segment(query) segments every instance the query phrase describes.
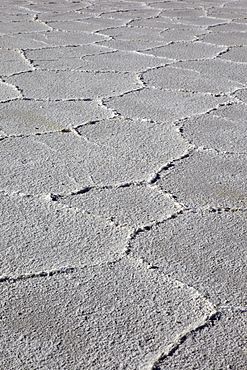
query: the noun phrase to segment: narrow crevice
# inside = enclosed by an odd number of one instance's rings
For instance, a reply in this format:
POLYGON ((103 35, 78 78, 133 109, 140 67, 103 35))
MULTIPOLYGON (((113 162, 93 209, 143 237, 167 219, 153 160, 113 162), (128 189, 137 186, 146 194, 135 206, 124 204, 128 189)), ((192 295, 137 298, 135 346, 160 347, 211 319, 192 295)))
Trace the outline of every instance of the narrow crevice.
POLYGON ((6 282, 13 283, 17 282, 21 280, 25 280, 34 278, 47 277, 56 275, 67 274, 67 275, 70 274, 74 273, 76 270, 76 268, 74 267, 60 267, 62 268, 48 271, 42 271, 38 272, 30 273, 23 274, 15 277, 13 276, 4 276, 0 277, 0 283, 4 283, 6 282))
POLYGON ((194 151, 195 150, 195 146, 192 146, 188 149, 187 149, 185 153, 178 158, 171 160, 166 163, 154 174, 149 178, 148 183, 151 184, 155 184, 158 179, 159 181, 161 172, 168 170, 173 167, 174 167, 177 162, 189 157, 194 151))
POLYGON ((163 361, 167 358, 173 356, 180 347, 188 338, 194 334, 202 331, 206 328, 214 326, 219 322, 221 317, 221 313, 215 310, 212 314, 205 318, 204 322, 200 323, 199 323, 197 327, 193 328, 189 331, 182 334, 174 344, 170 345, 166 351, 160 355, 158 359, 155 362, 150 368, 150 370, 161 370, 161 366, 163 361))
MULTIPOLYGON (((178 210, 170 215, 166 216, 163 220, 159 221, 153 221, 153 222, 140 227, 138 227, 132 230, 127 241, 125 246, 123 250, 123 254, 127 256, 130 255, 131 252, 133 248, 131 244, 133 240, 135 240, 137 236, 141 233, 148 231, 151 231, 153 227, 164 224, 169 220, 177 218, 180 215, 184 213, 184 210, 182 209, 178 209, 178 210)), ((158 268, 158 266, 155 267, 158 268)))
POLYGON ((81 266, 65 267, 61 267, 57 269, 48 270, 44 270, 36 272, 24 273, 20 275, 16 276, 12 275, 0 276, 0 284, 3 283, 15 283, 21 281, 25 281, 31 279, 40 278, 44 278, 62 275, 71 275, 77 273, 79 273, 86 269, 91 268, 99 268, 103 266, 112 265, 116 264, 122 260, 121 256, 120 258, 117 259, 112 261, 108 261, 97 264, 93 264, 81 266))
POLYGON ((2 136, 0 139, 1 140, 11 139, 20 138, 25 138, 29 137, 40 136, 52 134, 59 133, 68 133, 73 132, 73 128, 62 128, 61 130, 53 131, 45 131, 37 132, 26 134, 11 134, 6 136, 2 136))

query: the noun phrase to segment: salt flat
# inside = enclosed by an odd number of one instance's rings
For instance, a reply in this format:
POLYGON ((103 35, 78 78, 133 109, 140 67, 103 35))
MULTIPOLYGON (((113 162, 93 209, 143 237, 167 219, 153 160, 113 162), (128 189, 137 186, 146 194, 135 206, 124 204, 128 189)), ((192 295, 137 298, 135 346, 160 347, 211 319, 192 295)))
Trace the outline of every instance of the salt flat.
POLYGON ((53 0, 7 0, 0 3, 0 127, 1 161, 0 193, 1 203, 1 267, 0 276, 1 298, 0 370, 51 370, 55 369, 78 370, 181 370, 243 370, 247 368, 246 232, 247 210, 246 176, 247 170, 246 120, 247 114, 247 0, 53 0))

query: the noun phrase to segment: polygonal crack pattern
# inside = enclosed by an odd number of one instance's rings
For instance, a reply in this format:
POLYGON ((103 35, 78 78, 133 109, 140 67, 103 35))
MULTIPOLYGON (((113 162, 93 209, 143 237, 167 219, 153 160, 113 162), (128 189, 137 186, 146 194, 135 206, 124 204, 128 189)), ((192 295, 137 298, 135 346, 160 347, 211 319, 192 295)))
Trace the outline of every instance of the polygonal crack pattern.
POLYGON ((247 49, 246 0, 118 0, 110 1, 88 0, 56 0, 52 1, 8 0, 1 3, 0 34, 0 137, 2 152, 0 193, 2 234, 0 283, 1 287, 3 334, 1 338, 2 357, 0 367, 6 369, 124 369, 128 370, 201 369, 245 369, 247 365, 244 349, 243 330, 247 306, 244 294, 246 290, 246 215, 247 209, 246 178, 247 49))

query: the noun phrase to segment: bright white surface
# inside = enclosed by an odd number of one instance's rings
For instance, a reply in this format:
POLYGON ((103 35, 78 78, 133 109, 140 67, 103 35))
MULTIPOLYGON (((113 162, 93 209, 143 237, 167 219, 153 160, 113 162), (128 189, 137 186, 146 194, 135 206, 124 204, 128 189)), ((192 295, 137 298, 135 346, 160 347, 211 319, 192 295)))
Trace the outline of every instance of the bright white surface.
POLYGON ((247 367, 244 346, 247 305, 246 298, 246 110, 247 104, 246 1, 218 0, 115 0, 104 1, 92 0, 7 0, 0 3, 0 66, 1 204, 2 227, 0 284, 1 290, 1 369, 79 370, 158 370, 173 369, 190 370, 243 369, 247 367))

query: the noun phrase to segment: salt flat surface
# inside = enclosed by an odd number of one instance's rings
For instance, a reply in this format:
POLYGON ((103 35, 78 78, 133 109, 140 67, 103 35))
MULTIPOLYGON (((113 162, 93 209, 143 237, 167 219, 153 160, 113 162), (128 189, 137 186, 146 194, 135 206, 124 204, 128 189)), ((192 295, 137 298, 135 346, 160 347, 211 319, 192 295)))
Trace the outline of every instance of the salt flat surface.
POLYGON ((247 315, 246 287, 247 153, 246 134, 247 100, 247 5, 245 0, 84 0, 7 0, 0 3, 0 135, 1 147, 0 208, 2 232, 0 249, 1 325, 0 345, 1 351, 0 368, 4 370, 26 369, 109 370, 192 370, 247 369, 246 345, 247 315))

